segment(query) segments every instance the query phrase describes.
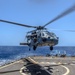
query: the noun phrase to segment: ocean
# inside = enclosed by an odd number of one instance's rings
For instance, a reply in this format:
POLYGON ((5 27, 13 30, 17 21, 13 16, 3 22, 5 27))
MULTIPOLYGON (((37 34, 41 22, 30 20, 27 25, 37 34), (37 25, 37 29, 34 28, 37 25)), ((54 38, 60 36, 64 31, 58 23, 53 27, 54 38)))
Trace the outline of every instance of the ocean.
POLYGON ((66 53, 67 56, 75 56, 75 47, 73 46, 58 46, 54 47, 54 50, 52 51, 51 52, 48 46, 44 47, 38 47, 35 52, 32 48, 30 52, 29 50, 29 47, 27 46, 0 46, 0 66, 13 61, 18 60, 22 58, 35 55, 39 56, 39 55, 43 56, 41 55, 46 56, 48 54, 53 55, 58 54, 62 54, 66 53))

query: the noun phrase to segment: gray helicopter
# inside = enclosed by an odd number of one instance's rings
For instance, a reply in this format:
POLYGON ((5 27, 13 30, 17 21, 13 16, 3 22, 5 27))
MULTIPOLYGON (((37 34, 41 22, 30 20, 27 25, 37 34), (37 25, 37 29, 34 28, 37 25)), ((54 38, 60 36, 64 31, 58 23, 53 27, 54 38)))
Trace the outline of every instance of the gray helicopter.
MULTIPOLYGON (((46 28, 42 28, 44 29, 35 30, 27 33, 26 38, 27 36, 27 44, 28 44, 30 48, 29 47, 29 51, 30 49, 33 45, 33 50, 36 50, 37 46, 50 46, 50 50, 53 50, 53 46, 58 44, 58 37, 52 32, 47 31, 47 29, 46 28)), ((23 43, 20 44, 23 45, 23 43)), ((40 28, 40 27, 39 26, 39 28, 40 28)))
MULTIPOLYGON (((75 9, 75 5, 74 5, 68 9, 64 12, 59 15, 44 25, 42 26, 32 26, 18 23, 5 20, 0 19, 0 22, 3 22, 12 24, 25 27, 31 28, 35 28, 35 30, 27 32, 26 39, 27 37, 27 43, 20 43, 20 45, 28 45, 29 47, 29 49, 30 51, 33 46, 33 51, 34 49, 35 51, 38 46, 50 46, 50 50, 53 50, 53 46, 57 45, 59 40, 59 37, 56 36, 55 33, 51 32, 48 31, 45 27, 57 20, 63 17, 64 16, 65 16, 70 13, 74 11, 75 9)), ((72 31, 73 33, 73 30, 65 30, 68 31, 72 31)), ((75 31, 74 30, 74 32, 75 32, 75 31)))

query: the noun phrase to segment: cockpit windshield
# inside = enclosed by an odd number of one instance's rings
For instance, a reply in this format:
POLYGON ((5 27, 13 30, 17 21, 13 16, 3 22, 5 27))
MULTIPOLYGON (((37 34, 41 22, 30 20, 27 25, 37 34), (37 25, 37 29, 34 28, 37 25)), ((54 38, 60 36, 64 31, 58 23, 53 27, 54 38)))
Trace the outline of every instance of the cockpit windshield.
POLYGON ((48 35, 50 35, 52 37, 56 37, 56 35, 54 33, 46 31, 45 33, 48 35))
POLYGON ((50 32, 50 36, 56 37, 56 35, 54 33, 50 32))
POLYGON ((46 34, 50 35, 50 32, 46 31, 46 34))

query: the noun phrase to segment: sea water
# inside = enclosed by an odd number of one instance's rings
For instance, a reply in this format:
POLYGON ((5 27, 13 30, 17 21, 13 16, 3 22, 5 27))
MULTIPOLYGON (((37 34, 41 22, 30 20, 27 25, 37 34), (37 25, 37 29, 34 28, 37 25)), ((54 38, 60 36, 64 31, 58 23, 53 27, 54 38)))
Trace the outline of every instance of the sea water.
POLYGON ((44 56, 48 54, 52 55, 59 54, 64 54, 64 53, 68 56, 75 56, 75 47, 73 46, 58 46, 54 47, 54 50, 52 51, 50 51, 50 48, 48 46, 44 47, 38 47, 35 52, 32 48, 30 52, 29 50, 29 47, 27 46, 0 46, 0 65, 2 65, 6 63, 8 63, 15 60, 20 60, 18 59, 24 58, 29 56, 38 55, 36 56, 43 55, 44 56))

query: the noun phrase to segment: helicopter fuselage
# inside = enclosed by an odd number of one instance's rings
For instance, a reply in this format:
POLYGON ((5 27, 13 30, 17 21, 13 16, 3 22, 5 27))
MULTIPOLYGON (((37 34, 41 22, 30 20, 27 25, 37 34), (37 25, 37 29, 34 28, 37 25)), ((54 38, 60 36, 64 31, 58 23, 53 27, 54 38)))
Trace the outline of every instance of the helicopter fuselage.
POLYGON ((26 38, 27 36, 27 42, 30 47, 33 46, 37 47, 38 46, 48 46, 52 47, 58 44, 58 37, 53 33, 46 30, 39 30, 35 32, 33 32, 30 34, 31 33, 27 34, 26 38))

